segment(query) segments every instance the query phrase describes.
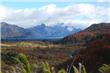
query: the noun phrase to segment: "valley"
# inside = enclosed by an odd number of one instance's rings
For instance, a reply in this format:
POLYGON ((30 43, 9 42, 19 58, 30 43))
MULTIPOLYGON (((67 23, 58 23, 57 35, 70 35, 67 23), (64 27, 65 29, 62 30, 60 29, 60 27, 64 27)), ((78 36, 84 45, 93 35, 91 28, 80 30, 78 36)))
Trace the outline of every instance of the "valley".
MULTIPOLYGON (((10 73, 12 73, 12 68, 10 67, 15 67, 18 72, 16 73, 18 73, 22 70, 20 64, 21 63, 28 60, 29 62, 30 68, 28 69, 31 69, 32 73, 45 73, 47 72, 42 72, 45 67, 42 67, 45 65, 41 64, 46 62, 46 67, 48 68, 55 68, 56 73, 59 73, 59 69, 60 71, 62 69, 66 71, 68 69, 68 65, 70 67, 72 63, 72 65, 78 68, 78 64, 80 63, 84 65, 87 72, 88 73, 101 73, 99 70, 100 67, 104 64, 109 65, 110 63, 110 28, 110 23, 100 23, 98 24, 94 24, 87 28, 79 32, 73 33, 75 34, 71 34, 61 39, 57 40, 53 39, 54 40, 23 40, 5 41, 1 41, 1 69, 3 73, 6 73, 7 70, 10 73), (23 56, 24 57, 26 56, 27 60, 23 60, 25 59, 21 57, 22 58, 20 63, 15 60, 18 59, 19 55, 23 56), (24 54, 25 56, 24 56, 20 54, 24 54)), ((74 73, 74 68, 71 69, 69 68, 70 73, 74 73)), ((108 65, 108 73, 110 72, 109 67, 108 65)), ((53 69, 50 69, 50 72, 51 73, 55 73, 53 72, 51 70, 53 69)), ((67 72, 63 72, 61 73, 65 73, 67 72)))

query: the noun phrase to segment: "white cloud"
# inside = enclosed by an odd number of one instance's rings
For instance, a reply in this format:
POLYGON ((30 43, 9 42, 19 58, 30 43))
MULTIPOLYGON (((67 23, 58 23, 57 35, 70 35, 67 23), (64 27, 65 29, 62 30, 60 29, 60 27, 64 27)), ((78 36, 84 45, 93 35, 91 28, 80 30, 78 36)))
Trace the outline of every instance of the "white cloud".
POLYGON ((97 0, 97 2, 110 2, 110 0, 97 0))
POLYGON ((1 22, 2 21, 5 21, 11 23, 15 23, 20 26, 23 27, 27 28, 30 27, 41 24, 41 23, 45 23, 49 26, 50 26, 54 25, 52 24, 65 23, 65 25, 77 27, 83 27, 83 28, 88 26, 93 23, 107 22, 110 21, 108 14, 109 16, 109 10, 108 12, 109 7, 106 7, 106 8, 101 5, 89 4, 80 3, 78 4, 74 4, 70 6, 66 6, 62 8, 58 7, 56 6, 58 5, 52 4, 48 4, 50 5, 43 6, 39 8, 32 8, 18 9, 14 10, 16 9, 12 9, 2 6, 0 6, 0 18, 2 18, 1 22))
POLYGON ((88 0, 90 1, 86 0, 81 0, 83 1, 79 0, 3 0, 3 2, 97 2, 94 0, 88 0))
POLYGON ((0 19, 3 18, 7 17, 11 12, 11 9, 9 9, 3 6, 0 6, 0 19))
POLYGON ((49 4, 51 5, 44 6, 39 9, 39 10, 44 12, 48 14, 53 14, 54 13, 56 9, 56 5, 54 4, 49 4))

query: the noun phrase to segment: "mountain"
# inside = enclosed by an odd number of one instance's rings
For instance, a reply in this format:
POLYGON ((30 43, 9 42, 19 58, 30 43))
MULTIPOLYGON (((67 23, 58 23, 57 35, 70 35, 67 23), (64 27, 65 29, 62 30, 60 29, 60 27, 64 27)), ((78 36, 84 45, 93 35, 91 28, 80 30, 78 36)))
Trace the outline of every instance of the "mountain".
POLYGON ((46 24, 40 24, 42 25, 38 25, 34 27, 26 29, 29 31, 31 31, 32 34, 29 36, 27 37, 30 38, 42 38, 48 36, 48 32, 47 32, 50 28, 45 25, 46 24), (47 29, 48 29, 48 30, 47 31, 47 29))
POLYGON ((24 28, 16 26, 17 25, 12 25, 5 22, 1 22, 1 38, 3 39, 8 38, 6 39, 11 38, 16 38, 14 37, 18 38, 22 37, 26 37, 28 33, 24 28))
POLYGON ((73 33, 78 32, 82 29, 77 29, 73 27, 72 26, 71 31, 69 28, 71 27, 67 26, 63 26, 60 24, 59 24, 52 26, 47 26, 44 24, 39 25, 29 28, 25 29, 21 27, 15 25, 9 24, 5 22, 1 22, 1 33, 2 39, 8 39, 12 38, 13 40, 13 38, 20 39, 47 39, 52 38, 50 39, 55 38, 62 38, 73 33))
POLYGON ((60 41, 62 42, 73 43, 85 41, 89 41, 90 40, 94 38, 92 37, 96 37, 104 34, 108 34, 109 33, 110 35, 110 23, 101 23, 97 24, 94 24, 87 28, 77 33, 69 35, 65 37, 60 41))
POLYGON ((110 33, 110 23, 102 23, 98 24, 94 24, 84 30, 85 31, 90 31, 93 32, 91 31, 98 33, 110 33))
POLYGON ((72 30, 68 30, 69 27, 67 26, 62 26, 62 24, 60 24, 52 26, 47 26, 44 24, 40 24, 42 25, 38 25, 34 27, 28 29, 30 32, 31 30, 33 35, 31 37, 45 38, 63 38, 63 37, 75 32, 79 32, 81 30, 79 29, 72 28, 72 30), (37 34, 36 35, 36 33, 37 33, 37 34))

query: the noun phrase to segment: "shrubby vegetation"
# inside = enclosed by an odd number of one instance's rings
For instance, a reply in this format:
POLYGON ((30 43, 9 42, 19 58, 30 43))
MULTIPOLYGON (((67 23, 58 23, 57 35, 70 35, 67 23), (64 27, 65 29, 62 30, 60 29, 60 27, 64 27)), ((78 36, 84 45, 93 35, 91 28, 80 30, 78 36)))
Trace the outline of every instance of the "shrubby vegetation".
POLYGON ((6 64, 16 64, 16 62, 13 57, 17 57, 17 53, 15 52, 4 52, 6 53, 1 53, 2 57, 1 55, 1 58, 6 64))
MULTIPOLYGON (((34 47, 41 46, 41 44, 37 44, 26 42, 17 42, 16 45, 18 47, 34 47)), ((43 46, 43 45, 42 44, 42 46, 43 46)))
POLYGON ((102 73, 110 73, 110 63, 109 65, 105 64, 103 64, 98 70, 102 73))
MULTIPOLYGON (((17 65, 15 66, 9 66, 11 67, 11 71, 5 71, 5 73, 70 73, 70 71, 67 72, 65 69, 61 69, 57 71, 56 72, 55 68, 50 66, 48 62, 42 62, 42 66, 41 69, 42 67, 41 71, 37 72, 33 72, 30 64, 27 57, 25 57, 27 56, 21 53, 16 57, 14 57, 12 58, 16 61, 17 65)), ((77 67, 73 65, 72 67, 74 71, 72 72, 77 73, 88 73, 86 70, 85 66, 80 63, 79 62, 79 67, 77 67)), ((104 64, 98 69, 100 73, 110 73, 110 65, 104 64)), ((36 64, 34 64, 34 68, 35 66, 37 68, 36 64)))

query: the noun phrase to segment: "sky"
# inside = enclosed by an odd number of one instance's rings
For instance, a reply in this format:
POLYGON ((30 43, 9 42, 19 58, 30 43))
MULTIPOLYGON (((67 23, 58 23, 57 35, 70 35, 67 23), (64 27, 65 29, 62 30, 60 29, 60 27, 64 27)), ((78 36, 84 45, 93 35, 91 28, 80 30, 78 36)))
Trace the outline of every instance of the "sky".
POLYGON ((110 9, 109 0, 4 0, 0 2, 0 22, 7 22, 11 24, 17 25, 21 27, 27 28, 42 24, 43 23, 44 23, 48 26, 52 26, 57 24, 60 25, 60 23, 64 23, 64 26, 70 26, 80 28, 85 28, 91 25, 91 24, 105 22, 110 22, 109 13, 110 15, 110 9))

